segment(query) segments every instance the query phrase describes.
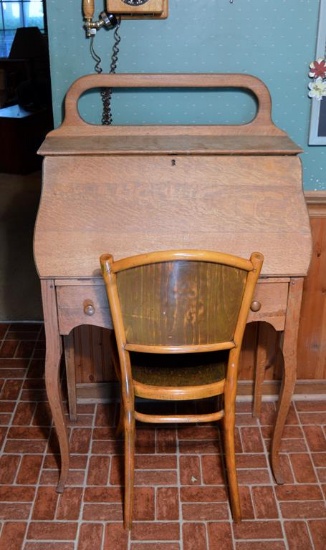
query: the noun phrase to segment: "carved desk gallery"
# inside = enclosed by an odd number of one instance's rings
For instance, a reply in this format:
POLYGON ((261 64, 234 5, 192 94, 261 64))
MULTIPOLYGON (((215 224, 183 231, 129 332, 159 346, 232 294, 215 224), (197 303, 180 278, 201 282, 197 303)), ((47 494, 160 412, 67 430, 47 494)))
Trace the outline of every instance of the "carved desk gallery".
POLYGON ((68 336, 74 327, 84 324, 112 328, 105 290, 99 268, 99 256, 105 252, 113 253, 115 259, 138 253, 161 249, 194 248, 217 250, 248 257, 252 251, 260 251, 266 257, 248 322, 263 321, 270 323, 282 336, 284 371, 277 415, 271 449, 271 464, 276 482, 283 483, 279 455, 280 442, 296 379, 296 350, 303 281, 309 266, 311 251, 311 234, 302 188, 300 149, 271 121, 271 99, 267 88, 261 81, 251 76, 230 74, 202 75, 135 75, 121 74, 85 76, 76 81, 68 91, 65 102, 65 119, 61 126, 48 134, 40 150, 43 159, 43 189, 35 228, 34 255, 41 283, 46 339, 45 374, 47 393, 59 442, 61 457, 61 472, 57 491, 63 491, 69 468, 69 444, 60 390, 59 368, 62 351, 62 337, 68 336), (250 123, 242 125, 168 126, 103 126, 88 124, 78 114, 78 100, 85 91, 99 87, 122 88, 150 88, 245 89, 256 97, 258 107, 256 116, 250 123))

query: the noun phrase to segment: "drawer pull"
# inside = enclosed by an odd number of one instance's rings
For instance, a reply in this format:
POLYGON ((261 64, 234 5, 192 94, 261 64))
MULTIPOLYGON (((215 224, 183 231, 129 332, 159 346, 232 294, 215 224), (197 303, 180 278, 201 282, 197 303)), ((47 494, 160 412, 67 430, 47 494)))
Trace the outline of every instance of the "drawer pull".
POLYGON ((256 312, 258 312, 261 308, 261 302, 257 301, 254 301, 252 302, 250 307, 251 311, 256 312))
POLYGON ((89 300, 88 300, 84 302, 84 314, 90 316, 94 315, 95 311, 95 308, 93 302, 89 300))

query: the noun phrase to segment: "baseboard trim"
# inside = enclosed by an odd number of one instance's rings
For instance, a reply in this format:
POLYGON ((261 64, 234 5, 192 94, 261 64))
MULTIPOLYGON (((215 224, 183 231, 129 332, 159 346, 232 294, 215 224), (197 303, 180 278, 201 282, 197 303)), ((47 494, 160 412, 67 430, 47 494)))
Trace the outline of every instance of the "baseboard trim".
MULTIPOLYGON (((89 384, 77 384, 77 402, 81 404, 96 403, 103 403, 117 400, 119 396, 119 390, 117 382, 100 382, 89 384)), ((296 382, 294 393, 292 399, 295 400, 322 400, 326 399, 326 380, 300 380, 296 382)), ((263 397, 263 401, 277 401, 280 389, 280 381, 270 381, 268 380, 263 383, 262 393, 263 397)), ((241 380, 238 383, 238 401, 252 401, 254 385, 253 381, 241 380)))

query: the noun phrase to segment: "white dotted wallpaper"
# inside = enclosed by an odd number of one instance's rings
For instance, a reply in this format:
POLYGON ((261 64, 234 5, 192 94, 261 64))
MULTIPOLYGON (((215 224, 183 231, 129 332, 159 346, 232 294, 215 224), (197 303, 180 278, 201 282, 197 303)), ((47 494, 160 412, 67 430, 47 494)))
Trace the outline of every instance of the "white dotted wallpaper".
MULTIPOLYGON (((326 190, 326 146, 308 146, 308 138, 311 101, 308 97, 309 64, 315 58, 319 5, 319 0, 219 0, 169 0, 169 17, 164 20, 122 20, 119 30, 120 37, 117 72, 196 73, 239 73, 252 74, 262 79, 268 87, 272 97, 273 119, 304 151, 302 157, 305 190, 326 190)), ((255 102, 244 92, 151 91, 147 92, 124 90, 113 94, 112 102, 113 124, 167 123, 184 124, 220 123, 239 124, 251 120, 256 112, 255 102)), ((47 0, 50 53, 55 125, 60 124, 63 114, 63 100, 66 90, 77 77, 95 72, 95 63, 90 54, 90 39, 86 38, 82 19, 81 0, 47 0)), ((101 59, 101 66, 104 72, 110 72, 114 30, 100 29, 92 42, 96 53, 101 59)), ((87 121, 101 124, 101 102, 98 93, 92 92, 79 101, 81 114, 87 121)), ((104 6, 103 0, 95 0, 96 19, 104 6)))

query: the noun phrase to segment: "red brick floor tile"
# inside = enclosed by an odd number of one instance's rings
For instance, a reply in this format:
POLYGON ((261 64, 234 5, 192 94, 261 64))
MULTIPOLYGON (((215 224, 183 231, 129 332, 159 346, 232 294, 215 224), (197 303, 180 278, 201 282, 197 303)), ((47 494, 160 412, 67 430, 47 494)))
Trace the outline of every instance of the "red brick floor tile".
POLYGON ((159 520, 168 521, 179 520, 179 490, 175 487, 162 487, 157 489, 156 499, 157 511, 157 519, 159 520))
POLYGON ((280 465, 283 476, 284 483, 286 484, 290 484, 294 482, 294 477, 292 468, 290 458, 288 455, 280 453, 280 465))
POLYGON ((303 411, 304 412, 321 412, 326 411, 326 400, 322 400, 318 401, 312 400, 311 401, 307 400, 302 400, 304 401, 297 401, 295 405, 297 410, 299 414, 303 411))
POLYGON ((154 520, 155 516, 155 495, 153 487, 135 487, 134 492, 134 519, 142 521, 150 521, 154 520))
POLYGON ((88 453, 90 446, 92 431, 91 429, 83 428, 73 428, 70 441, 70 452, 76 454, 81 454, 88 453))
MULTIPOLYGON (((180 550, 180 545, 177 543, 158 543, 156 542, 153 546, 153 550, 180 550)), ((150 550, 151 546, 151 545, 147 543, 131 542, 131 547, 130 545, 131 550, 150 550)))
POLYGON ((17 406, 15 414, 12 423, 17 426, 19 425, 23 426, 25 425, 29 425, 32 421, 35 411, 36 406, 34 403, 30 403, 28 402, 24 403, 20 402, 17 406))
POLYGON ((324 500, 320 501, 294 502, 281 502, 280 505, 281 512, 284 518, 288 519, 292 518, 292 519, 296 518, 301 519, 326 518, 326 509, 324 500))
POLYGON ((27 528, 27 523, 21 522, 9 522, 11 521, 5 523, 2 529, 1 533, 0 546, 0 550, 18 550, 23 549, 23 545, 25 533, 27 528))
POLYGON ((26 455, 22 457, 20 466, 18 471, 16 480, 17 484, 25 484, 32 485, 37 483, 39 478, 42 466, 43 460, 43 455, 26 455))
POLYGON ((123 512, 122 503, 118 504, 114 503, 112 504, 101 504, 85 504, 83 508, 83 514, 82 518, 85 522, 88 521, 94 522, 99 521, 105 522, 110 521, 122 522, 123 518, 123 512))
POLYGON ((108 481, 109 475, 109 470, 111 462, 111 458, 108 456, 92 456, 90 458, 88 470, 87 481, 87 485, 106 485, 108 481))
POLYGON ((157 523, 149 522, 135 522, 133 526, 132 533, 132 539, 135 541, 157 541, 179 541, 180 531, 179 522, 155 522, 157 523))
POLYGON ((324 520, 312 520, 308 522, 308 523, 313 542, 314 548, 314 550, 324 550, 325 548, 326 532, 326 521, 324 520))
MULTIPOLYGON (((109 426, 114 427, 116 424, 117 412, 117 408, 115 404, 98 404, 96 408, 95 425, 98 426, 108 427, 109 426)), ((88 409, 86 410, 90 413, 94 414, 95 409, 95 405, 87 405, 88 409)), ((77 414, 81 413, 79 406, 77 409, 77 414)))
POLYGON ((241 427, 240 431, 242 439, 243 449, 245 453, 256 453, 263 452, 264 448, 262 439, 260 431, 258 427, 241 427))
POLYGON ((143 453, 147 454, 151 454, 155 453, 155 428, 150 428, 146 429, 138 428, 136 438, 136 453, 143 454, 143 453))
POLYGON ((103 550, 128 550, 129 538, 129 534, 123 527, 122 523, 108 523, 105 528, 105 538, 103 550))
POLYGON ((75 540, 77 534, 78 524, 77 522, 65 522, 43 521, 34 521, 29 524, 27 535, 27 539, 33 540, 52 541, 64 541, 75 540))
POLYGON ((214 502, 222 502, 227 500, 227 494, 225 486, 194 486, 190 487, 182 487, 180 491, 180 496, 181 502, 203 502, 207 503, 214 502))
POLYGON ((309 534, 309 530, 305 521, 287 521, 284 523, 285 533, 286 533, 289 547, 289 550, 296 550, 301 549, 310 550, 314 550, 309 534))
POLYGON ((177 457, 174 455, 166 455, 158 454, 156 455, 136 455, 135 460, 135 469, 142 470, 169 470, 177 468, 177 457))
POLYGON ((22 380, 6 380, 2 388, 1 394, 0 397, 1 400, 7 400, 16 401, 18 400, 22 385, 22 380))
MULTIPOLYGON (((180 479, 181 485, 187 485, 200 484, 202 479, 201 470, 201 461, 199 455, 186 455, 184 456, 180 456, 179 461, 180 479)), ((213 476, 215 472, 213 468, 213 476)), ((211 475, 211 472, 208 473, 211 475)))
POLYGON ((247 453, 245 454, 237 454, 236 459, 238 469, 257 469, 268 468, 269 466, 266 456, 262 453, 258 454, 247 453))
POLYGON ((184 520, 189 521, 210 521, 227 520, 229 516, 228 507, 228 503, 213 503, 215 502, 208 503, 206 502, 204 503, 182 504, 182 516, 184 520))
POLYGON ((254 519, 255 517, 252 497, 250 488, 246 486, 242 486, 240 485, 239 487, 239 491, 241 508, 242 518, 243 520, 254 519))
POLYGON ((235 432, 236 459, 243 521, 237 525, 232 522, 225 474, 220 429, 215 425, 148 426, 138 423, 135 460, 135 490, 133 527, 130 533, 123 529, 123 438, 115 436, 119 407, 116 403, 102 404, 78 404, 78 420, 71 423, 64 402, 72 452, 69 476, 64 493, 59 495, 56 491, 60 464, 58 445, 44 387, 44 364, 45 342, 41 324, 31 327, 0 325, 0 346, 5 357, 0 358, 0 550, 137 550, 297 550, 324 550, 326 537, 326 469, 325 424, 326 402, 295 401, 291 405, 282 439, 280 461, 285 483, 281 486, 276 485, 270 469, 268 454, 276 412, 276 402, 263 402, 260 419, 252 418, 252 403, 237 402, 237 424, 235 432))
POLYGON ((233 550, 234 547, 233 543, 233 539, 232 530, 230 524, 225 522, 213 522, 208 524, 208 546, 209 550, 233 550))
POLYGON ((33 501, 35 494, 35 487, 23 486, 4 485, 0 487, 0 502, 29 502, 33 501))
POLYGON ((294 485, 287 484, 283 485, 275 486, 275 491, 278 501, 299 501, 322 500, 323 496, 320 487, 316 484, 317 485, 305 484, 298 484, 294 485))
POLYGON ((242 539, 259 540, 264 541, 270 539, 283 539, 282 528, 280 521, 273 520, 269 521, 258 520, 256 521, 245 521, 241 523, 233 525, 235 539, 242 539))
POLYGON ((19 521, 23 520, 27 520, 29 519, 32 507, 33 502, 27 503, 0 502, 0 516, 2 520, 11 521, 15 520, 19 521))
POLYGON ((0 484, 12 484, 16 480, 17 470, 20 464, 21 459, 21 455, 2 455, 0 458, 0 484))
POLYGON ((265 485, 270 483, 271 475, 269 469, 252 469, 248 470, 242 469, 238 469, 237 474, 238 472, 238 484, 244 484, 253 485, 251 484, 260 485, 265 485))
POLYGON ((52 542, 48 541, 46 542, 28 542, 24 544, 24 549, 22 550, 75 550, 75 546, 74 542, 52 542))
POLYGON ((213 484, 223 484, 225 480, 225 476, 224 469, 221 456, 216 453, 209 455, 203 455, 201 460, 202 470, 203 483, 208 485, 213 484))
POLYGON ((183 523, 183 534, 184 548, 187 548, 187 550, 207 550, 208 545, 207 536, 206 532, 205 525, 201 523, 192 523, 183 523))
POLYGON ((314 483, 317 481, 314 469, 309 454, 298 453, 296 454, 291 454, 290 456, 292 467, 294 472, 295 480, 299 483, 314 483))
POLYGON ((310 451, 313 452, 326 452, 326 440, 325 433, 321 426, 303 426, 303 427, 310 451))
POLYGON ((318 425, 322 424, 326 425, 326 411, 322 412, 313 412, 301 413, 300 416, 300 421, 302 425, 309 425, 318 424, 318 425))
POLYGON ((101 487, 86 487, 84 495, 84 502, 101 503, 116 502, 120 502, 121 498, 121 487, 101 487))
POLYGON ((104 534, 104 525, 97 523, 82 523, 80 527, 78 545, 77 550, 82 550, 99 549, 102 547, 102 543, 104 534))
POLYGON ((260 519, 273 519, 278 518, 278 511, 275 497, 273 488, 268 486, 256 486, 252 488, 252 496, 255 512, 255 516, 260 519))
POLYGON ((82 487, 66 487, 64 493, 60 495, 56 515, 56 519, 70 521, 79 519, 82 503, 83 491, 82 487))
POLYGON ((47 444, 47 440, 39 438, 39 440, 35 439, 31 440, 27 439, 11 439, 7 440, 4 448, 4 452, 9 453, 34 454, 36 453, 41 454, 45 452, 47 444))
POLYGON ((236 550, 286 550, 286 546, 285 546, 284 542, 280 541, 263 541, 265 542, 255 541, 246 542, 240 541, 242 542, 236 542, 236 547, 235 545, 236 550))
POLYGON ((39 487, 37 492, 35 501, 33 509, 33 514, 32 516, 34 520, 54 520, 56 511, 57 504, 59 496, 55 491, 54 487, 39 487))
POLYGON ((135 485, 147 485, 151 486, 156 485, 175 485, 177 482, 177 473, 175 470, 171 471, 165 470, 160 470, 156 471, 152 470, 145 470, 139 471, 135 471, 135 485))
POLYGON ((19 344, 19 341, 14 339, 9 340, 9 339, 5 341, 4 341, 0 349, 0 357, 3 358, 14 358, 19 344))
POLYGON ((319 452, 315 453, 311 453, 311 457, 313 462, 316 467, 326 467, 326 452, 322 453, 319 452))
POLYGON ((161 428, 157 431, 156 438, 156 448, 157 452, 161 454, 165 454, 169 453, 174 455, 176 451, 176 431, 172 429, 167 429, 161 428))

